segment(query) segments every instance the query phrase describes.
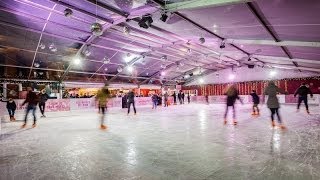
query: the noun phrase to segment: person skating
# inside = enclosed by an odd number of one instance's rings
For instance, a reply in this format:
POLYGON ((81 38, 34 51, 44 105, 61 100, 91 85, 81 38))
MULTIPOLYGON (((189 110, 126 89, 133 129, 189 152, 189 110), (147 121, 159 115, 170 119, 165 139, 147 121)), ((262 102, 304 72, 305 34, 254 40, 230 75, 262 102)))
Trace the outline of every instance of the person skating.
POLYGON ((181 92, 182 91, 180 91, 177 96, 178 96, 179 103, 182 104, 182 97, 181 94, 182 96, 181 92))
POLYGON ((110 93, 107 87, 104 87, 98 91, 96 97, 97 102, 98 100, 98 105, 99 111, 101 114, 100 128, 103 129, 107 129, 107 127, 104 122, 105 118, 105 113, 107 106, 108 99, 110 98, 110 93))
POLYGON ((41 117, 46 117, 44 113, 45 113, 45 109, 46 103, 49 98, 49 97, 46 92, 44 88, 40 93, 39 96, 40 101, 39 102, 39 108, 42 115, 41 117))
POLYGON ((134 113, 136 116, 136 111, 134 98, 135 96, 133 91, 131 90, 130 90, 127 97, 128 109, 128 113, 127 113, 129 116, 131 104, 133 105, 134 113))
POLYGON ((300 87, 295 91, 294 97, 296 97, 298 94, 299 96, 298 98, 297 111, 299 111, 302 100, 303 101, 305 105, 307 113, 310 114, 308 103, 308 95, 309 93, 312 99, 313 95, 313 94, 311 90, 307 87, 305 83, 302 83, 300 87))
POLYGON ((233 111, 233 124, 236 125, 237 125, 235 107, 235 103, 237 99, 242 103, 242 101, 239 96, 239 93, 235 85, 231 85, 226 92, 225 95, 227 95, 226 108, 226 109, 224 117, 224 124, 227 124, 227 118, 229 107, 232 107, 233 111))
POLYGON ((177 103, 176 99, 177 101, 176 97, 177 98, 176 96, 176 92, 174 92, 172 96, 173 96, 174 104, 175 106, 177 103))
POLYGON ((168 104, 168 98, 169 96, 167 92, 165 92, 164 96, 163 94, 164 98, 164 107, 168 107, 169 102, 168 104))
POLYGON ((26 127, 27 119, 29 113, 31 110, 34 118, 33 128, 36 127, 36 116, 35 111, 36 113, 36 107, 38 103, 38 97, 35 92, 33 92, 31 87, 27 87, 27 95, 25 100, 22 105, 23 107, 26 103, 27 104, 26 111, 25 119, 24 120, 24 125, 23 123, 22 128, 26 127))
POLYGON ((181 94, 182 104, 184 104, 185 99, 185 95, 183 91, 181 94))
POLYGON ((206 94, 205 96, 206 104, 209 105, 209 96, 206 94))
POLYGON ((278 120, 278 122, 281 129, 285 129, 286 127, 284 126, 280 116, 279 111, 280 106, 279 101, 277 97, 278 92, 279 93, 286 94, 286 92, 278 87, 277 87, 273 81, 270 81, 264 92, 264 95, 268 95, 267 105, 270 110, 271 114, 271 117, 272 127, 275 127, 274 116, 276 113, 278 120))
POLYGON ((156 93, 154 93, 151 98, 152 99, 152 103, 153 105, 152 109, 156 109, 158 104, 158 97, 156 93))
POLYGON ((250 94, 252 97, 253 104, 253 108, 252 108, 253 110, 252 115, 259 115, 260 113, 258 105, 259 105, 260 101, 260 99, 255 90, 252 90, 251 94, 250 94))
POLYGON ((188 104, 190 104, 190 94, 189 92, 187 96, 188 104))
POLYGON ((10 121, 14 121, 16 120, 14 116, 15 114, 16 106, 17 108, 15 101, 11 98, 9 98, 8 101, 3 101, 6 102, 7 102, 6 107, 8 111, 10 119, 10 121))

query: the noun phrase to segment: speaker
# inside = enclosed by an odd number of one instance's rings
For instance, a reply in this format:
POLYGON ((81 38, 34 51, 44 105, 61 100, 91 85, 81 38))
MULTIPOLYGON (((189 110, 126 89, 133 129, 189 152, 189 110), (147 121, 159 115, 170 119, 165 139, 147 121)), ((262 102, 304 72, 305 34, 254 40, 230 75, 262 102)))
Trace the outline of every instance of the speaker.
POLYGON ((249 70, 250 69, 253 69, 254 67, 254 65, 248 65, 249 70))

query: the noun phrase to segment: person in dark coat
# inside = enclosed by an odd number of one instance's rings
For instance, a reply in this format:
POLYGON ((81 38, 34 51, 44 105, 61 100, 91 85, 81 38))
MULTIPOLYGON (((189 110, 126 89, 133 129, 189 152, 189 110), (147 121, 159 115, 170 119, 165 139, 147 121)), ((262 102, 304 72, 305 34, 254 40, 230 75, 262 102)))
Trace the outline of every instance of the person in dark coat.
POLYGON ((181 90, 178 94, 178 99, 180 104, 182 104, 182 97, 181 94, 182 96, 181 92, 181 90))
POLYGON ((226 92, 225 95, 227 95, 227 102, 226 102, 227 104, 225 113, 224 118, 224 124, 227 124, 227 118, 229 107, 232 107, 233 109, 233 124, 236 125, 237 125, 235 109, 235 104, 236 100, 239 100, 242 104, 242 101, 239 96, 239 93, 235 85, 231 85, 226 92))
POLYGON ((27 87, 27 92, 28 90, 27 96, 25 100, 22 105, 22 106, 26 104, 27 104, 26 111, 25 119, 24 120, 24 125, 23 123, 22 128, 26 127, 27 119, 29 113, 31 110, 34 118, 33 128, 34 127, 36 127, 36 113, 35 115, 36 107, 37 105, 39 100, 37 94, 34 92, 33 92, 31 87, 27 87))
POLYGON ((309 93, 312 99, 313 95, 313 94, 311 90, 307 87, 305 83, 301 83, 303 84, 295 91, 294 97, 297 97, 295 96, 299 95, 297 107, 297 111, 299 111, 302 100, 303 101, 305 105, 307 113, 310 114, 308 103, 308 95, 309 93))
POLYGON ((185 95, 183 91, 181 94, 182 104, 184 104, 185 99, 185 95))
POLYGON ((274 119, 274 115, 276 114, 278 118, 278 123, 280 124, 280 128, 283 129, 285 129, 285 127, 282 122, 281 119, 279 112, 280 105, 277 96, 278 93, 286 94, 286 92, 278 87, 277 87, 273 81, 270 81, 264 92, 265 95, 268 95, 267 105, 271 112, 271 115, 272 127, 275 127, 274 119))
POLYGON ((153 105, 152 109, 156 109, 158 104, 158 97, 156 93, 154 93, 151 98, 152 100, 153 105))
POLYGON ((187 96, 188 104, 190 103, 190 94, 189 92, 187 96))
POLYGON ((14 121, 16 120, 14 116, 15 114, 16 106, 17 108, 15 101, 11 98, 9 98, 7 102, 6 100, 7 104, 6 107, 8 111, 10 117, 10 121, 14 121))
POLYGON ((130 108, 131 104, 133 105, 134 113, 136 116, 136 111, 134 98, 135 96, 133 91, 131 90, 130 90, 127 97, 128 109, 128 114, 127 112, 128 116, 130 112, 130 108))
POLYGON ((44 113, 45 113, 45 109, 46 103, 49 98, 49 97, 45 91, 45 89, 44 89, 40 92, 39 97, 39 108, 42 115, 41 117, 46 117, 44 113))
POLYGON ((177 98, 176 96, 176 92, 174 92, 172 96, 173 96, 175 106, 177 103, 176 99, 177 101, 176 97, 177 98))
POLYGON ((252 91, 250 95, 252 96, 253 106, 253 111, 252 115, 259 115, 259 108, 258 106, 260 102, 260 99, 255 90, 252 90, 252 91))

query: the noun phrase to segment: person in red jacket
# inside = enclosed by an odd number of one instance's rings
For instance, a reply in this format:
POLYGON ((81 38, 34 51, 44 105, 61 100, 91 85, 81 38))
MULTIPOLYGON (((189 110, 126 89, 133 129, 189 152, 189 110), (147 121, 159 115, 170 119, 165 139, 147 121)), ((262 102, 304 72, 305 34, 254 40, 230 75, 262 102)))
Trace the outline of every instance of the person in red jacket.
POLYGON ((31 110, 34 118, 33 128, 36 127, 36 114, 35 114, 37 103, 38 105, 38 97, 36 93, 32 91, 32 89, 31 87, 27 87, 27 92, 28 90, 27 96, 25 100, 22 105, 22 106, 26 104, 27 104, 26 111, 25 119, 24 120, 24 125, 23 123, 22 128, 26 127, 27 119, 29 113, 31 110))

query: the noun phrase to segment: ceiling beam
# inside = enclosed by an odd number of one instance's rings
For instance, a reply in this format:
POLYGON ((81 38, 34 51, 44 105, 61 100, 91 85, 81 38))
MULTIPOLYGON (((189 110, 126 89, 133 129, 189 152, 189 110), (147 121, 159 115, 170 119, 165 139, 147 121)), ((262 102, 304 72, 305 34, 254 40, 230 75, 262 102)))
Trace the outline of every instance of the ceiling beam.
POLYGON ((269 56, 259 55, 254 55, 251 57, 256 58, 268 60, 281 61, 296 62, 306 63, 313 64, 320 64, 320 60, 316 60, 304 59, 294 58, 292 59, 284 57, 269 56))
MULTIPOLYGON (((271 35, 275 42, 279 42, 281 41, 277 34, 276 34, 274 29, 272 27, 268 21, 264 16, 262 12, 258 7, 258 5, 251 2, 246 3, 247 6, 251 12, 262 25, 267 32, 271 35)), ((280 46, 280 47, 284 53, 288 56, 288 58, 292 59, 293 58, 291 54, 288 49, 284 46, 280 46)), ((297 67, 298 67, 298 63, 297 63, 293 61, 292 63, 297 67)))
POLYGON ((248 2, 253 0, 189 0, 191 1, 186 1, 174 3, 167 4, 165 5, 165 9, 168 11, 177 11, 194 9, 210 7, 215 6, 222 6, 236 4, 248 2))
POLYGON ((277 42, 272 40, 253 40, 235 39, 226 39, 226 42, 229 43, 237 44, 241 45, 245 44, 262 45, 280 46, 288 46, 305 47, 311 47, 320 48, 320 42, 311 42, 293 41, 281 41, 277 42))

